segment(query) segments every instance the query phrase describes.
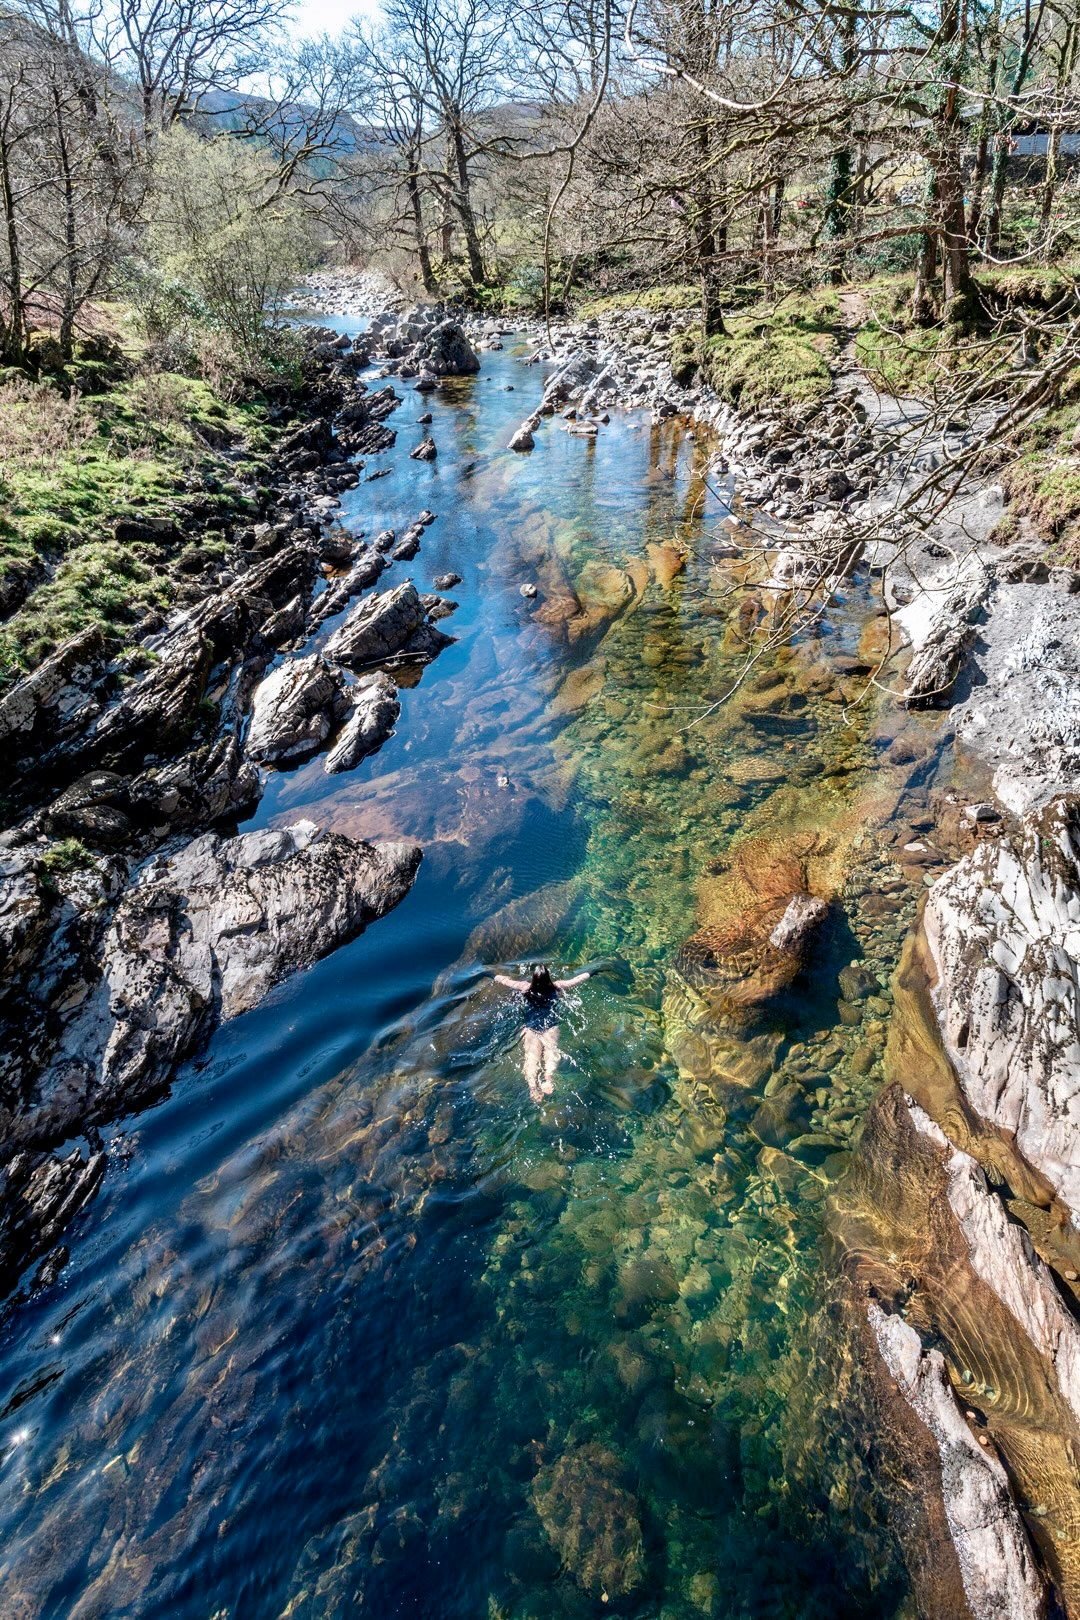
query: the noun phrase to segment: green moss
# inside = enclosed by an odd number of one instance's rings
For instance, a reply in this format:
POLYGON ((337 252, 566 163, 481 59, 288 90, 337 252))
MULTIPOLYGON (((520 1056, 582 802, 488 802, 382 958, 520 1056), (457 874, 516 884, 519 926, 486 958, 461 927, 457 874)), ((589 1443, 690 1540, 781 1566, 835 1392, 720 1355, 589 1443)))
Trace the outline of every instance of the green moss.
POLYGON ((94 858, 90 850, 78 838, 70 837, 52 844, 41 857, 41 865, 45 873, 53 876, 75 870, 94 863, 94 858))
POLYGON ((836 325, 838 314, 836 296, 828 290, 811 294, 791 294, 774 305, 759 304, 729 317, 727 333, 707 340, 702 353, 702 376, 722 398, 748 412, 779 408, 799 410, 818 404, 827 394, 833 381, 830 364, 837 350, 836 325))
POLYGON ((913 276, 907 275, 880 277, 860 288, 868 308, 856 337, 856 357, 874 383, 885 391, 928 399, 957 384, 984 383, 989 392, 997 386, 997 373, 1009 364, 1019 327, 1010 319, 1025 311, 1046 309, 1072 293, 1073 277, 1062 268, 1034 266, 999 270, 980 270, 970 305, 961 308, 962 322, 952 319, 954 312, 945 308, 940 320, 929 326, 916 326, 911 319, 913 276))
POLYGON ((674 380, 684 386, 688 386, 696 375, 701 363, 700 339, 695 332, 681 332, 676 334, 672 341, 671 352, 671 369, 674 380))
POLYGON ((627 310, 640 310, 651 313, 697 308, 701 299, 700 287, 692 283, 677 284, 667 284, 588 299, 579 304, 576 311, 578 318, 587 319, 627 310))
MULTIPOLYGON (((259 458, 272 440, 260 399, 238 403, 222 397, 209 383, 170 372, 150 371, 125 378, 95 398, 65 397, 59 390, 15 376, 0 384, 0 576, 10 596, 34 587, 0 631, 0 684, 31 668, 62 639, 93 623, 117 639, 150 609, 164 607, 176 597, 176 560, 191 547, 192 534, 184 534, 183 491, 205 481, 218 486, 204 503, 223 528, 239 511, 252 512, 256 504, 236 479, 258 474, 259 458), (181 535, 124 545, 113 537, 118 520, 174 517, 181 535), (244 462, 222 461, 222 449, 245 448, 244 462)), ((197 540, 207 562, 223 557, 228 546, 220 529, 197 540)))

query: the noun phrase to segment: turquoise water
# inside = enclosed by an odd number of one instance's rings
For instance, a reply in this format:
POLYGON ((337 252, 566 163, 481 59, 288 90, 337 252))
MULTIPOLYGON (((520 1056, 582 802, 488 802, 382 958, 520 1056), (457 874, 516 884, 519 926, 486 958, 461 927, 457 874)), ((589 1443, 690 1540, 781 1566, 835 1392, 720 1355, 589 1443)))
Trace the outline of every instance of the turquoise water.
POLYGON ((546 422, 532 457, 502 449, 542 384, 511 350, 434 395, 436 464, 409 462, 419 405, 407 394, 389 474, 346 496, 345 520, 371 534, 436 510, 419 556, 386 579, 460 573, 452 646, 403 695, 399 731, 381 753, 342 778, 312 766, 273 778, 253 826, 306 817, 361 837, 416 837, 426 850, 416 888, 394 915, 221 1032, 162 1105, 117 1129, 129 1151, 78 1228, 60 1285, 6 1322, 0 1347, 0 1611, 21 1616, 347 1616, 513 1617, 874 1616, 906 1613, 906 1581, 886 1521, 822 1212, 879 1078, 890 971, 911 903, 864 908, 883 876, 872 828, 894 803, 865 702, 858 644, 876 609, 858 581, 819 635, 775 650, 716 712, 746 658, 745 592, 716 547, 727 505, 685 425, 620 416, 592 444, 546 422), (753 884, 804 858, 834 904, 814 965, 746 1026, 714 1020, 677 970, 688 937, 737 925, 747 901, 724 877, 740 848, 753 884), (556 1097, 538 1111, 522 1081, 516 1007, 483 970, 543 955, 560 969, 607 962, 567 1007, 556 1097), (866 963, 875 994, 841 1019, 836 973, 853 958, 866 963))

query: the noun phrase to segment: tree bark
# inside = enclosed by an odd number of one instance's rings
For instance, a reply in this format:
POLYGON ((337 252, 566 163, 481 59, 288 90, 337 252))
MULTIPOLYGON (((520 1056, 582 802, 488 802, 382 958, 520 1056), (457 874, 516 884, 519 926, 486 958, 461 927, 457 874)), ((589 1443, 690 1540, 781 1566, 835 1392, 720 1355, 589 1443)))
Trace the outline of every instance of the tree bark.
POLYGON ((3 203, 6 245, 8 253, 8 271, 7 280, 10 303, 10 313, 2 331, 2 353, 6 364, 20 365, 25 358, 27 329, 23 290, 18 225, 11 171, 11 154, 5 132, 0 132, 0 197, 3 203))
POLYGON ((454 195, 456 209, 460 219, 465 243, 470 279, 476 287, 484 284, 486 273, 475 215, 472 204, 468 161, 463 132, 459 124, 452 124, 452 135, 456 175, 456 183, 454 195))
MULTIPOLYGON (((933 297, 933 284, 936 278, 938 241, 936 232, 931 226, 923 231, 917 260, 911 310, 912 321, 919 326, 929 326, 935 317, 933 297)), ((927 188, 927 211, 932 215, 936 208, 938 191, 936 175, 931 174, 927 188)))
POLYGON ((422 199, 418 176, 418 154, 409 151, 406 158, 407 168, 405 183, 415 240, 416 252, 423 286, 426 293, 431 294, 437 292, 437 283, 435 278, 424 224, 422 199))

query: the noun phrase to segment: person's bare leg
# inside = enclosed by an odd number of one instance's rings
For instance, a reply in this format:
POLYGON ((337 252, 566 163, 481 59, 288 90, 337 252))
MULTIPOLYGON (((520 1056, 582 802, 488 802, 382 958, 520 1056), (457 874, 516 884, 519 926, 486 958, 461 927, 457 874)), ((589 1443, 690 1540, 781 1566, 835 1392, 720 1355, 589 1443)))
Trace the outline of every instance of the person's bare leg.
POLYGON ((542 1039, 544 1077, 541 1083, 541 1090, 546 1096, 554 1092, 554 1077, 562 1055, 559 1045, 559 1031, 557 1026, 542 1031, 542 1039))
POLYGON ((542 1049, 541 1038, 537 1030, 525 1029, 522 1036, 523 1050, 523 1074, 527 1084, 530 1096, 534 1102, 539 1103, 541 1099, 540 1074, 542 1058, 542 1049))

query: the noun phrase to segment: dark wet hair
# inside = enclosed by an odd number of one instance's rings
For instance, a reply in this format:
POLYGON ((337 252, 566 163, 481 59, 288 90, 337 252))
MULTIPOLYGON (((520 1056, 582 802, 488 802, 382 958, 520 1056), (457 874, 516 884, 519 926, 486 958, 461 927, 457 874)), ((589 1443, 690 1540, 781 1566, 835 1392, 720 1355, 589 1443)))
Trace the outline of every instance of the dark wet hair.
POLYGON ((530 1001, 543 1004, 551 1001, 559 992, 547 965, 542 963, 531 965, 529 986, 525 994, 530 1001))

